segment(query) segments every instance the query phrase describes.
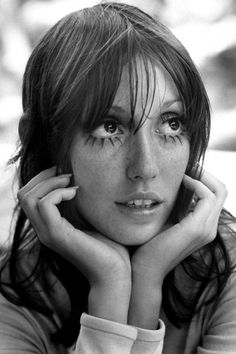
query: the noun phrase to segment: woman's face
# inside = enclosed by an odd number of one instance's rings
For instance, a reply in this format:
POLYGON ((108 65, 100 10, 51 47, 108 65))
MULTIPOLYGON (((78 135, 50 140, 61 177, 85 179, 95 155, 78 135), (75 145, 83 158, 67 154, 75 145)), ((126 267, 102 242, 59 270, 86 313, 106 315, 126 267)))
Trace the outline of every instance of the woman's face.
POLYGON ((159 66, 155 67, 157 86, 154 91, 154 82, 149 82, 149 93, 147 103, 145 103, 147 90, 146 77, 142 62, 138 61, 138 73, 139 83, 137 101, 134 117, 134 126, 130 128, 130 121, 131 117, 130 106, 129 77, 127 67, 124 68, 120 84, 112 106, 103 123, 90 134, 79 132, 74 138, 70 155, 75 184, 80 186, 76 198, 76 208, 90 224, 100 233, 115 241, 125 245, 139 245, 149 240, 163 229, 173 207, 186 169, 189 157, 189 143, 182 114, 183 108, 175 85, 168 73, 159 66), (144 106, 145 123, 134 133, 142 115, 144 106))

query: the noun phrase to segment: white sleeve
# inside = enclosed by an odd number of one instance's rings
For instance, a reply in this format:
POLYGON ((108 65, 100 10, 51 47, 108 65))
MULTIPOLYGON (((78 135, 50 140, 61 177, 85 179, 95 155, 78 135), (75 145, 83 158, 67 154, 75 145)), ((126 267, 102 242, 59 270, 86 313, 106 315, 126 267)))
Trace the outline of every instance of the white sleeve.
POLYGON ((161 354, 162 352, 163 341, 165 329, 162 321, 160 321, 160 328, 156 331, 145 330, 103 319, 91 316, 84 313, 81 317, 81 327, 80 334, 77 341, 75 353, 78 354, 137 354, 161 354))
POLYGON ((163 321, 159 319, 159 323, 158 330, 148 330, 140 328, 138 328, 138 333, 137 338, 133 347, 132 354, 161 354, 163 349, 163 345, 165 332, 165 326, 163 321))
POLYGON ((135 340, 137 336, 137 329, 131 326, 118 323, 95 317, 89 315, 84 313, 81 317, 81 327, 80 334, 77 341, 75 354, 80 354, 122 354, 130 354, 135 340))
POLYGON ((236 273, 233 273, 229 279, 227 284, 220 296, 218 300, 217 306, 208 323, 207 329, 202 339, 201 344, 197 349, 196 354, 236 354, 236 273))

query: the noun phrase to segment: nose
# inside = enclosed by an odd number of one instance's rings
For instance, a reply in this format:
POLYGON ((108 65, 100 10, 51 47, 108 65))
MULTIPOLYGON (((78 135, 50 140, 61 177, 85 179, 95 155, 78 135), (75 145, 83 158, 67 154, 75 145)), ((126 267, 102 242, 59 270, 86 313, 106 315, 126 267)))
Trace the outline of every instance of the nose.
POLYGON ((158 174, 157 154, 156 147, 153 142, 151 137, 143 132, 141 128, 136 134, 132 136, 132 138, 130 142, 128 158, 127 173, 129 179, 133 181, 140 181, 145 182, 149 180, 152 180, 156 178, 158 174))

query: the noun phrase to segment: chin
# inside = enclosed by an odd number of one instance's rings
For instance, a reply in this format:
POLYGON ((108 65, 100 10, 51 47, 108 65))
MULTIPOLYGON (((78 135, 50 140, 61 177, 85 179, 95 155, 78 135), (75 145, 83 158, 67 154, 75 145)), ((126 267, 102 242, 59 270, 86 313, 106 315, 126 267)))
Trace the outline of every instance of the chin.
POLYGON ((107 237, 118 243, 123 245, 124 246, 140 246, 144 244, 149 241, 159 233, 162 231, 163 227, 158 227, 160 228, 155 228, 155 230, 145 230, 145 227, 143 231, 139 229, 140 230, 133 230, 132 232, 130 231, 124 233, 124 232, 117 233, 113 235, 107 235, 107 237))

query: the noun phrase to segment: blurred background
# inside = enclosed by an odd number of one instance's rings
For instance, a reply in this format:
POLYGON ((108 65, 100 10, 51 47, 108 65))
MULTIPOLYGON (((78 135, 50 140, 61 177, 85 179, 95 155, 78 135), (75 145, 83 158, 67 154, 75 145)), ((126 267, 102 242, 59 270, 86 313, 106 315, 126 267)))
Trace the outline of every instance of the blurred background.
MULTIPOLYGON (((227 185, 229 193, 225 206, 231 212, 236 215, 236 58, 236 0, 127 0, 125 2, 138 6, 152 15, 158 18, 169 27, 187 48, 200 71, 211 101, 212 109, 212 130, 209 148, 206 157, 205 166, 227 185)), ((9 226, 15 198, 12 188, 13 177, 15 170, 15 166, 7 166, 7 162, 16 149, 18 121, 22 111, 21 98, 21 91, 22 77, 27 60, 33 48, 47 29, 63 16, 72 11, 98 3, 99 1, 91 0, 0 0, 0 244, 5 239, 9 232, 9 226)))

